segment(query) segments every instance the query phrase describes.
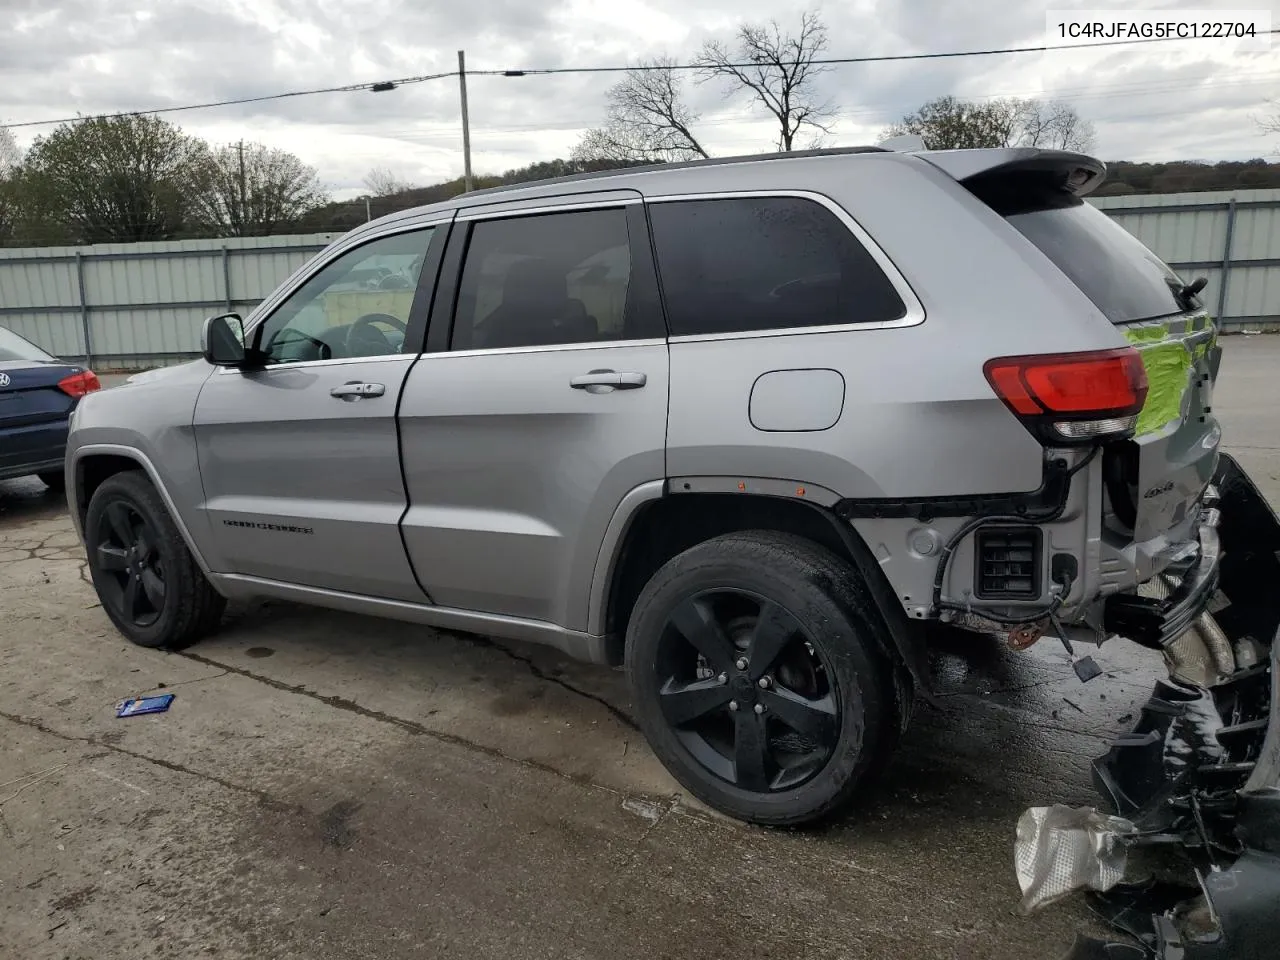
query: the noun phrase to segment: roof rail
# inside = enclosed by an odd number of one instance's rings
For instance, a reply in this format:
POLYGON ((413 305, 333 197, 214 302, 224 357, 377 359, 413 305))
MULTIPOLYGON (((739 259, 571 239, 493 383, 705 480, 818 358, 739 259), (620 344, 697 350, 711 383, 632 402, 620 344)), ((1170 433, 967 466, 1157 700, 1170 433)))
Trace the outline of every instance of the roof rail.
POLYGON ((763 154, 716 157, 666 163, 659 162, 650 164, 573 174, 560 177, 497 186, 473 191, 460 195, 458 199, 502 193, 519 189, 622 176, 633 173, 662 172, 692 168, 754 162, 874 153, 891 152, 883 146, 853 146, 851 147, 827 148, 763 154))

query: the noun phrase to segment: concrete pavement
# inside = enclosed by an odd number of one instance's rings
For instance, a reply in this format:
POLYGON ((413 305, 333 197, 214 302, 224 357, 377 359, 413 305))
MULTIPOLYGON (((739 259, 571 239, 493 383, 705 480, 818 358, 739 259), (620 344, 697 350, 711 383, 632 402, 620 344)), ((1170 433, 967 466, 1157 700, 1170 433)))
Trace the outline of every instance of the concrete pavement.
MULTIPOLYGON (((683 796, 635 732, 621 673, 569 662, 549 650, 280 604, 236 609, 219 635, 180 654, 141 650, 116 635, 97 603, 63 504, 33 481, 0 483, 0 958, 215 957, 240 958, 450 957, 501 958, 909 957, 1040 960, 1059 957, 1090 917, 1079 898, 1030 918, 1017 917, 1011 845, 1016 817, 1032 803, 1093 804, 1086 765, 1132 718, 1162 670, 1158 657, 1121 643, 1095 655, 1108 675, 1083 687, 1051 643, 1014 655, 978 638, 935 654, 942 708, 922 708, 882 787, 848 821, 819 832, 764 831, 714 817, 683 796), (113 705, 126 696, 161 691, 178 695, 168 714, 116 721, 113 705)), ((1280 500, 1280 337, 1230 338, 1216 402, 1228 443, 1273 501, 1280 500)))

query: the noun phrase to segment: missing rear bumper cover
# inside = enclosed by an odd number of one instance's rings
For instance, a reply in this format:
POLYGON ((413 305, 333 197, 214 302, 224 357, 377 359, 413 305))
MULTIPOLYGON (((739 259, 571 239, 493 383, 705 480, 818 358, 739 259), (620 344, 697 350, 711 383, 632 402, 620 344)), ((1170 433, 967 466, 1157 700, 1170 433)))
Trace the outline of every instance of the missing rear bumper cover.
POLYGON ((1280 599, 1274 592, 1280 578, 1280 521, 1236 462, 1224 454, 1214 483, 1222 497, 1216 533, 1221 550, 1201 553, 1165 598, 1141 598, 1150 604, 1116 604, 1125 628, 1176 662, 1175 642, 1214 603, 1213 621, 1234 652, 1234 666, 1203 685, 1187 682, 1172 661, 1171 679, 1158 683, 1132 732, 1114 741, 1108 753, 1094 763, 1095 783, 1119 823, 1133 825, 1134 831, 1116 830, 1113 839, 1130 847, 1163 847, 1178 852, 1184 875, 1181 883, 1120 884, 1089 894, 1092 907, 1111 926, 1133 937, 1139 945, 1080 938, 1064 960, 1122 957, 1149 960, 1260 960, 1277 956, 1276 931, 1280 929, 1280 599))

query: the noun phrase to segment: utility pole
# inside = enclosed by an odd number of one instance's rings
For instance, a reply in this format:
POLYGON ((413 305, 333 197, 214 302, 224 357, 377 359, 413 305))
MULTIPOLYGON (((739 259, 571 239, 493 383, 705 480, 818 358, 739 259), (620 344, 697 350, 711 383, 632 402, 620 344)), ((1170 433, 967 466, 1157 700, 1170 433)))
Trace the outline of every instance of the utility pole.
POLYGON ((371 210, 370 199, 367 195, 364 199, 366 210, 366 218, 367 222, 371 220, 371 210))
POLYGON ((242 236, 247 234, 246 196, 247 192, 246 185, 246 177, 244 153, 244 142, 242 138, 238 144, 239 174, 239 209, 240 231, 242 236))
POLYGON ((473 188, 470 145, 469 122, 466 84, 465 57, 464 51, 458 50, 458 72, 460 87, 461 109, 464 159, 464 191, 469 192, 473 188))

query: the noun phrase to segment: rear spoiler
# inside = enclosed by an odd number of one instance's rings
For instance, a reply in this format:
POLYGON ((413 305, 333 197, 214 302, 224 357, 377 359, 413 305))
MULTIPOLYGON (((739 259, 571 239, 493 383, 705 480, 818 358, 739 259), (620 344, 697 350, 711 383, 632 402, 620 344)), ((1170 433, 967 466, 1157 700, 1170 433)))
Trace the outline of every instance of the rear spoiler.
POLYGON ((914 155, 927 161, 962 183, 978 177, 993 178, 1004 174, 1037 173, 1061 178, 1062 186, 1078 196, 1084 196, 1098 187, 1105 180, 1106 168, 1104 163, 1087 155, 1066 151, 1028 148, 937 150, 912 151, 914 155))

